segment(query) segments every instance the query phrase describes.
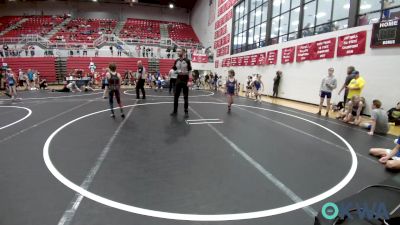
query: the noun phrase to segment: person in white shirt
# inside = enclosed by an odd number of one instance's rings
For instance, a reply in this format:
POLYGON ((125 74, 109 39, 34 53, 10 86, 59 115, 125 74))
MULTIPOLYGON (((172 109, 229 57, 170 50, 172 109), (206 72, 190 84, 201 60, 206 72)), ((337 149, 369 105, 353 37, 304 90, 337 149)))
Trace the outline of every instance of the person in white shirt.
POLYGON ((174 94, 175 92, 176 80, 178 75, 175 70, 171 68, 171 70, 169 72, 169 92, 171 95, 171 91, 172 89, 174 94))

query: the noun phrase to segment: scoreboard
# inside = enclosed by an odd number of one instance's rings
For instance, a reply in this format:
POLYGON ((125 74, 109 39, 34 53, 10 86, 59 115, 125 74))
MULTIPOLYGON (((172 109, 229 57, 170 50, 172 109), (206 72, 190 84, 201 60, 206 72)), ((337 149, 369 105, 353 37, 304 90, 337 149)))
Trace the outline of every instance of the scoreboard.
POLYGON ((388 20, 373 24, 373 27, 371 39, 371 48, 388 47, 400 47, 400 19, 396 19, 394 20, 388 20))

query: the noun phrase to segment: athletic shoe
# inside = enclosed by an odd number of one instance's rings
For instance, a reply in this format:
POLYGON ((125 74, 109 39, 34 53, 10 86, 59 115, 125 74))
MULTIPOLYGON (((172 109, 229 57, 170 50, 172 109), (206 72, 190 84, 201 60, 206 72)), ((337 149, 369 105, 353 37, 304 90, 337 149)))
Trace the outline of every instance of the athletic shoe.
POLYGON ((115 114, 111 114, 110 117, 115 119, 115 114))
POLYGON ((177 112, 173 112, 169 115, 172 116, 177 116, 177 112))
POLYGON ((329 117, 329 113, 328 112, 324 115, 327 117, 329 117))
POLYGON ((315 114, 320 116, 321 115, 321 111, 320 111, 315 114))
POLYGON ((120 117, 125 118, 125 115, 123 114, 120 115, 122 116, 120 117))
POLYGON ((188 118, 189 116, 189 114, 187 110, 185 110, 185 118, 188 118))

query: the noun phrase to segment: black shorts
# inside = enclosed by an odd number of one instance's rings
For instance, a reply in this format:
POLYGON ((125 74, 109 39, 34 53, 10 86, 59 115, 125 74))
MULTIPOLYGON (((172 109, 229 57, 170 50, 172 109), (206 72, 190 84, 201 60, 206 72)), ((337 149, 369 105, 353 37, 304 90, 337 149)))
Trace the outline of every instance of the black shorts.
POLYGON ((104 88, 109 86, 109 84, 104 84, 103 82, 102 87, 102 89, 106 89, 104 88))
POLYGON ((330 99, 331 98, 331 94, 333 93, 329 92, 321 91, 320 96, 322 98, 328 97, 326 98, 330 99))
POLYGON ((19 80, 19 86, 23 86, 26 81, 24 80, 19 80))

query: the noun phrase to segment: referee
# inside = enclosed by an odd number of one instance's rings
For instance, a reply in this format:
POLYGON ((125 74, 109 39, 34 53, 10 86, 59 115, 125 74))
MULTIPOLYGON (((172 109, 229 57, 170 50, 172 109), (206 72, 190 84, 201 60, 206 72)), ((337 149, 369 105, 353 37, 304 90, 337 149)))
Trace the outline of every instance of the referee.
POLYGON ((145 68, 144 67, 142 63, 143 62, 139 60, 137 63, 138 65, 137 73, 136 94, 136 98, 139 99, 140 99, 140 90, 142 93, 142 98, 144 99, 146 98, 144 86, 145 85, 145 81, 147 73, 145 68))
POLYGON ((188 99, 189 91, 188 84, 189 78, 191 75, 191 71, 192 69, 190 60, 186 58, 185 52, 186 53, 185 49, 181 48, 177 49, 178 58, 175 62, 173 67, 172 67, 174 71, 178 74, 176 82, 176 88, 174 96, 174 109, 172 113, 171 112, 171 116, 175 116, 177 115, 178 103, 181 91, 183 91, 184 99, 184 109, 186 119, 188 116, 188 99))

